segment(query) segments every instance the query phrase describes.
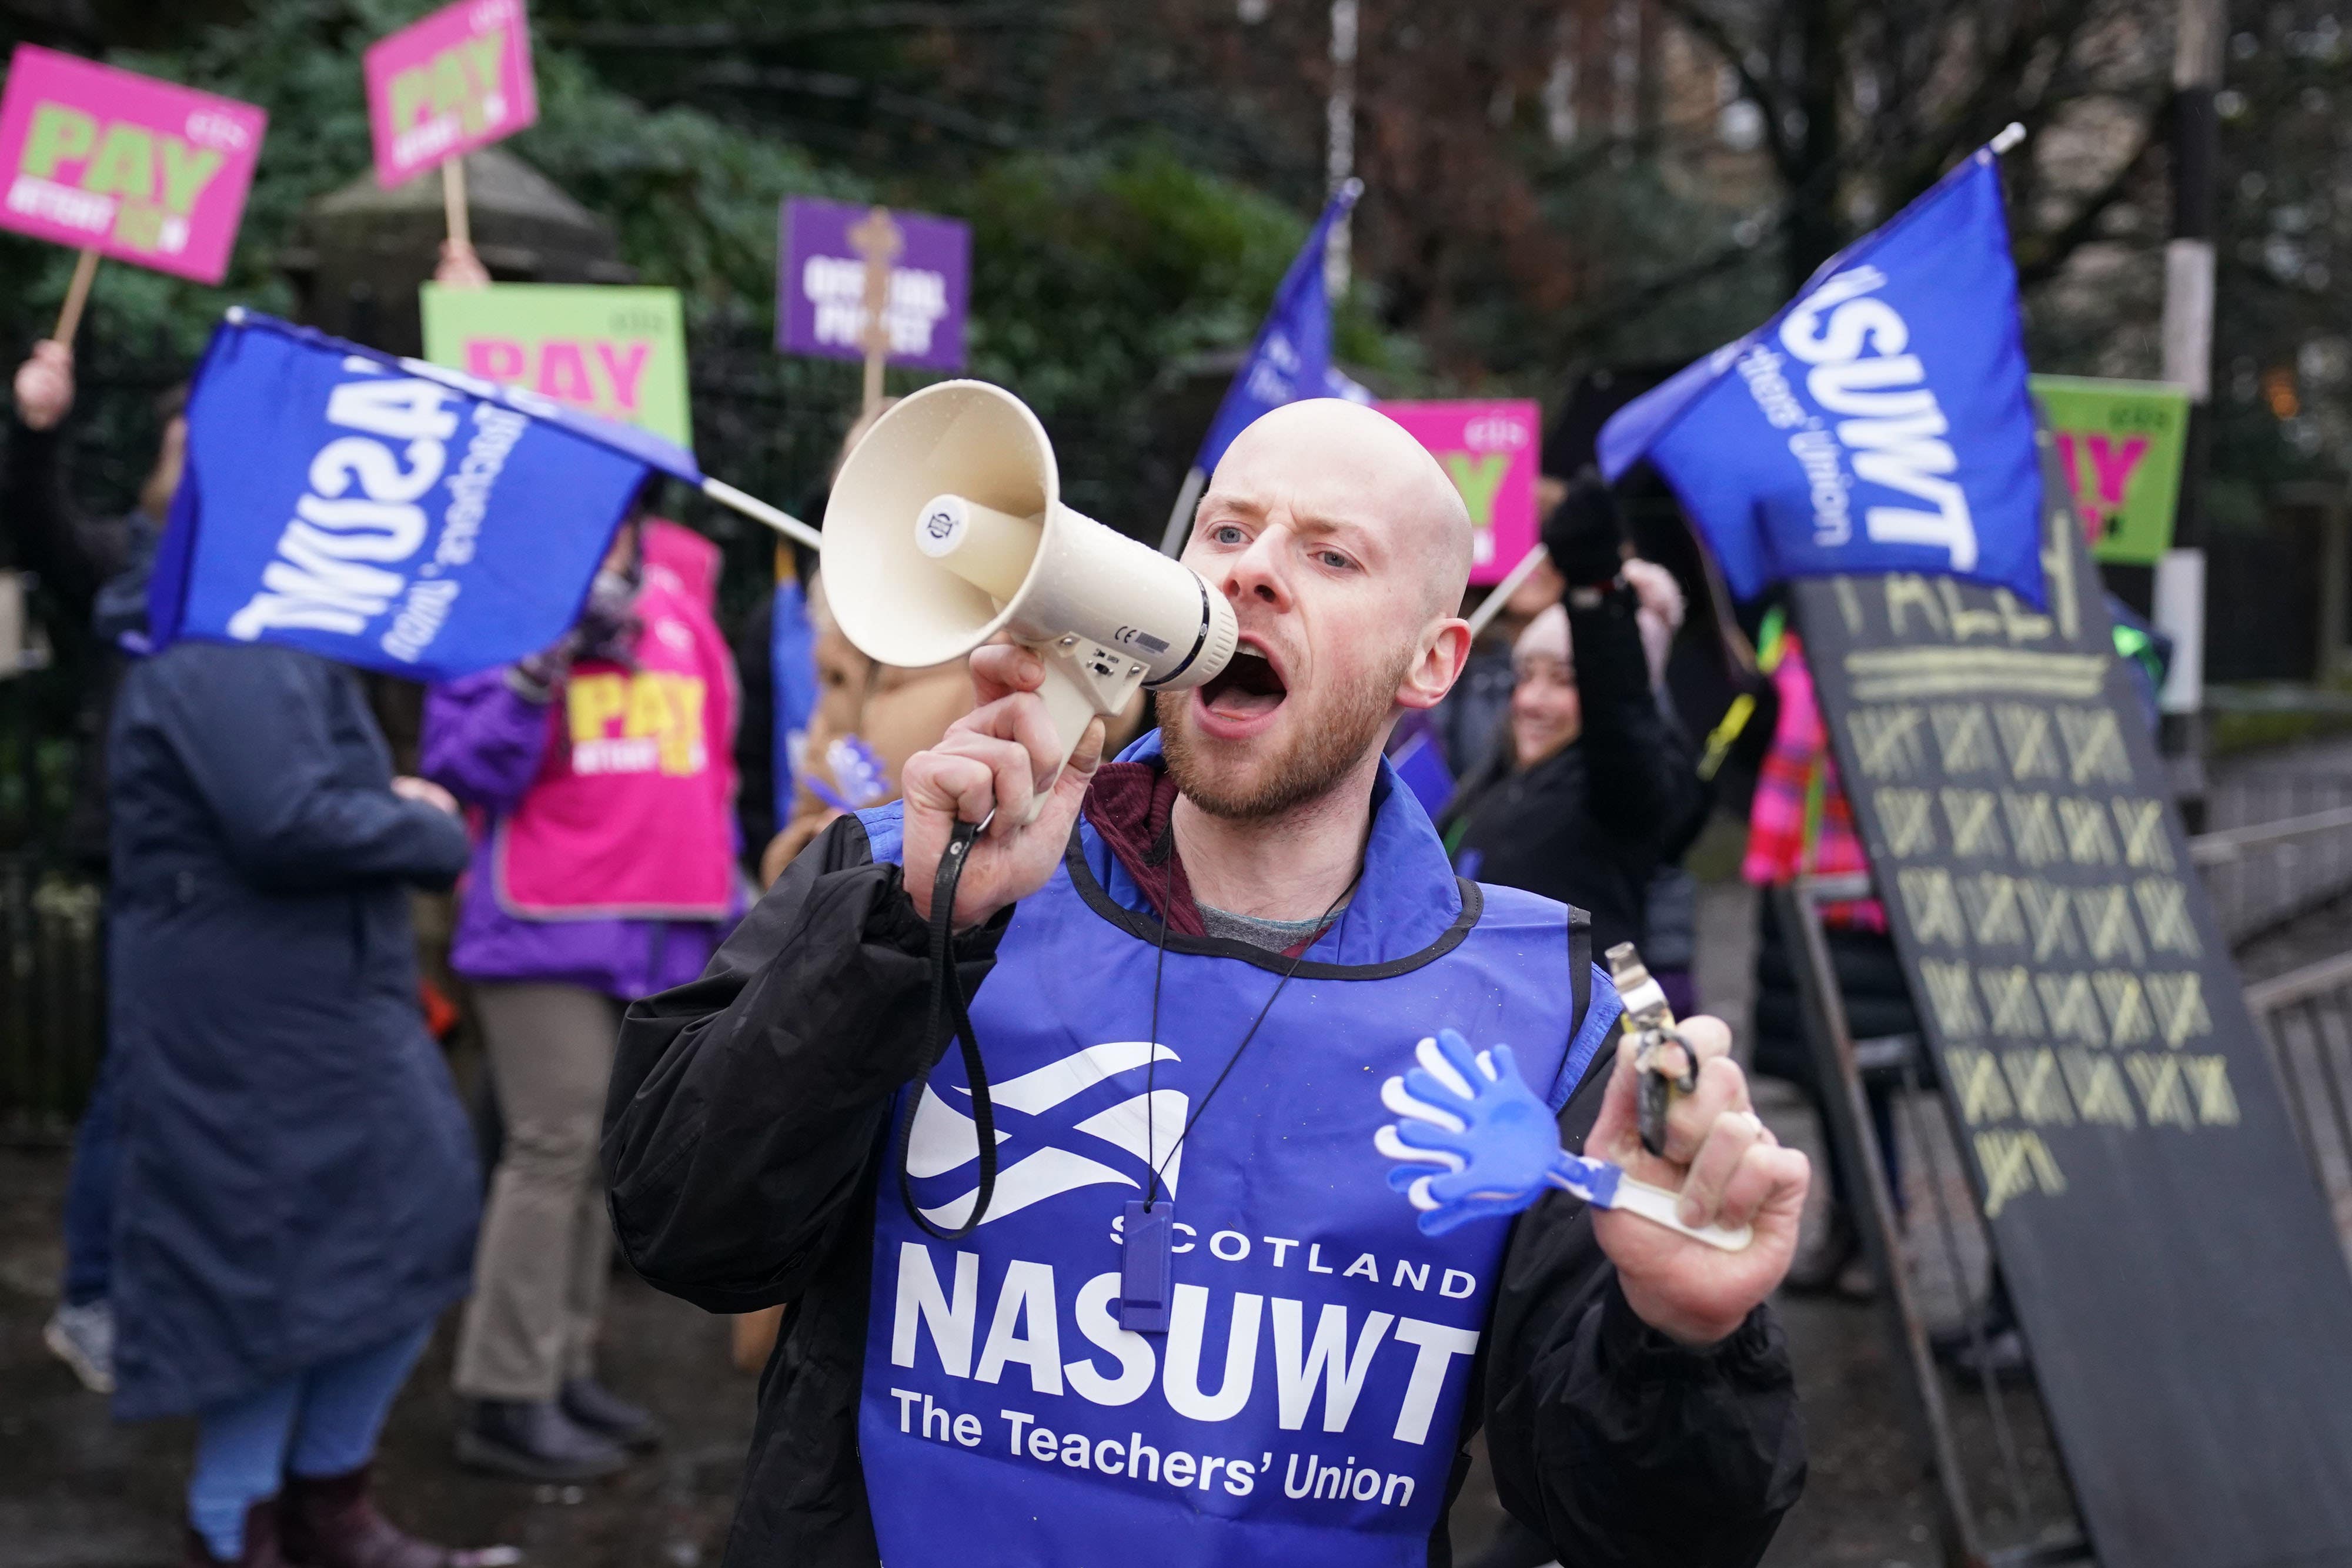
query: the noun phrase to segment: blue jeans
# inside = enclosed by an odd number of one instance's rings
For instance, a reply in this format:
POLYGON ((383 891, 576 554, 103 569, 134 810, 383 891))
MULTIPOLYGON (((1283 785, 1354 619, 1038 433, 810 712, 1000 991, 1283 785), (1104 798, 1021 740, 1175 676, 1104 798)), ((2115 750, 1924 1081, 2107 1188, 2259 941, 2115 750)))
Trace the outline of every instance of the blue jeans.
POLYGON ((101 1058, 96 1081, 78 1127, 62 1216, 65 1264, 61 1292, 68 1304, 82 1306, 104 1300, 110 1293, 112 1259, 112 1228, 120 1154, 118 1102, 120 1092, 119 1051, 110 1048, 101 1058))
POLYGON ((234 1562, 242 1551, 245 1517, 251 1504, 278 1494, 284 1475, 318 1479, 346 1474, 369 1462, 391 1405, 431 1335, 430 1322, 391 1342, 318 1365, 236 1402, 200 1412, 195 1462, 188 1490, 189 1521, 217 1560, 234 1562))

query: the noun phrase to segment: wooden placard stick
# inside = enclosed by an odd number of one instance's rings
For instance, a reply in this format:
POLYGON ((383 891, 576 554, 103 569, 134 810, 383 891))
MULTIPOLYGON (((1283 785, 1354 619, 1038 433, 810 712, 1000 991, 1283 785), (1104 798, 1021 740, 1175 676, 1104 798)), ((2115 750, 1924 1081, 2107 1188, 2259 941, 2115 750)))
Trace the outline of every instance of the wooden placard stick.
POLYGON ((890 344, 887 316, 892 265, 904 249, 903 233, 886 207, 877 205, 846 235, 866 263, 863 303, 866 313, 864 338, 865 356, 862 416, 871 416, 883 402, 884 370, 890 344))
POLYGON ((1471 636, 1475 640, 1505 607, 1508 600, 1548 557, 1548 550, 1540 543, 1531 549, 1467 618, 1471 636))
POLYGON ((435 281, 445 286, 476 287, 488 286, 490 279, 471 244, 468 198, 463 155, 451 158, 440 164, 447 238, 443 249, 443 261, 435 273, 435 281))
POLYGON ((463 157, 451 157, 441 165, 444 201, 447 236, 454 247, 467 251, 471 250, 467 189, 463 157))
POLYGON ((100 260, 100 253, 92 247, 80 250, 52 337, 53 340, 68 349, 72 346, 100 260))

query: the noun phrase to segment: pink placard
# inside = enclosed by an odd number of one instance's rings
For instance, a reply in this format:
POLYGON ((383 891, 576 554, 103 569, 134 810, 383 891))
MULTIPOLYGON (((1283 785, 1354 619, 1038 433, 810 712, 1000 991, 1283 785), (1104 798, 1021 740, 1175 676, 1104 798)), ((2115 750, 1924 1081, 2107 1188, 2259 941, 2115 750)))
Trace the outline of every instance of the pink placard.
POLYGON ((1536 402, 1524 400, 1380 402, 1376 407, 1405 428, 1440 461, 1462 495, 1474 527, 1474 561, 1469 581, 1475 586, 1498 583, 1537 542, 1536 485, 1539 462, 1540 410, 1536 402))
POLYGON ((0 107, 0 165, 9 181, 0 209, 0 227, 210 284, 221 281, 237 230, 268 120, 260 108, 28 45, 14 51, 0 107))
POLYGON ((372 45, 363 57, 375 164, 380 183, 388 187, 534 124, 538 108, 522 0, 460 0, 372 45))

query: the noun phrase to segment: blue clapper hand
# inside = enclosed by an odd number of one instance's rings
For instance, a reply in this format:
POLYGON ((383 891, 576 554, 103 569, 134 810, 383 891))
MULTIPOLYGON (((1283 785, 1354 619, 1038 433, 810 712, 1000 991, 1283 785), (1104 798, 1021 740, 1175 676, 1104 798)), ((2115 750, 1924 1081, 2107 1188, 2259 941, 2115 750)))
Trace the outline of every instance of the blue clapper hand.
POLYGON ((1475 1053, 1459 1033, 1448 1028, 1418 1042, 1417 1066, 1382 1084, 1381 1102, 1400 1121, 1380 1126, 1373 1142, 1380 1155, 1398 1163, 1386 1179, 1418 1209, 1421 1231, 1435 1237, 1477 1218, 1518 1213, 1553 1188, 1569 1192, 1598 1208, 1624 1209, 1727 1251, 1746 1248, 1750 1228, 1690 1227, 1678 1218, 1676 1194, 1633 1178, 1613 1163, 1570 1155, 1559 1146, 1553 1113, 1520 1077, 1507 1044, 1475 1053))
POLYGON ((835 738, 827 747, 824 760, 840 787, 835 790, 812 771, 803 779, 806 786, 826 807, 849 815, 884 800, 892 791, 886 764, 873 747, 855 735, 835 738))

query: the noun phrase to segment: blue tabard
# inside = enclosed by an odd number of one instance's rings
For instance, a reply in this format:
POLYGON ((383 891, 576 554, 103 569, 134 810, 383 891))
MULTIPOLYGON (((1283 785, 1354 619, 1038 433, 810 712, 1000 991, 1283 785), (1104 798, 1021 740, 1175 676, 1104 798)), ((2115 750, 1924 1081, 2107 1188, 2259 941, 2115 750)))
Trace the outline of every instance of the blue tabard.
MULTIPOLYGON (((1082 825, 1061 871, 1018 906, 970 1011, 992 1086, 1001 1169, 987 1220, 961 1244, 940 1243, 908 1219, 890 1171, 879 1195, 859 1430, 866 1487, 884 1568, 1421 1568, 1448 1488, 1474 1357, 1487 1328, 1509 1226, 1503 1218, 1424 1238, 1373 1146, 1382 1082, 1410 1067, 1418 1040, 1450 1024, 1480 1048, 1503 1040, 1557 1110, 1607 1039, 1619 1009, 1604 977, 1573 1040, 1568 911, 1533 894, 1455 882, 1428 816, 1384 764, 1360 885, 1338 923, 1318 940, 1178 1154, 1170 1148, 1290 963, 1237 942, 1169 938, 1156 1045, 1149 1043, 1158 915, 1091 827, 1082 825), (1143 1194, 1148 1151, 1174 1202, 1173 1311, 1166 1333, 1135 1334, 1117 1326, 1122 1209, 1143 1194)), ((960 1052, 950 1049, 924 1090, 908 1159, 918 1203, 945 1229, 966 1218, 977 1187, 977 1140, 960 1052)), ((863 814, 877 860, 898 859, 901 826, 896 805, 863 814)))

